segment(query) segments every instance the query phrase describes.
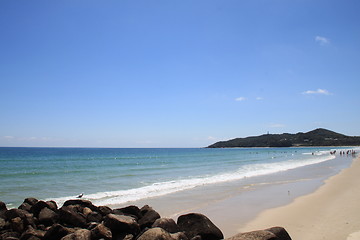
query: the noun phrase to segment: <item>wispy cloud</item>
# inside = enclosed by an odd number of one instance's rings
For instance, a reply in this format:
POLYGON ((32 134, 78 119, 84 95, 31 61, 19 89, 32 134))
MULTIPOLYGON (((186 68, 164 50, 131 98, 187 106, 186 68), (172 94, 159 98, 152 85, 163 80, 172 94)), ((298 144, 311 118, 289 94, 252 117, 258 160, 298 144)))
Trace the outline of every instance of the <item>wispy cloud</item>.
POLYGON ((257 98, 255 99, 259 101, 265 99, 262 97, 255 97, 257 98))
POLYGON ((302 94, 309 95, 315 94, 322 95, 331 95, 331 94, 328 90, 324 89, 318 89, 316 90, 308 90, 302 93, 302 94))
POLYGON ((207 139, 208 140, 212 141, 216 141, 217 139, 217 138, 212 136, 208 136, 207 139))
POLYGON ((315 39, 316 42, 323 46, 326 45, 330 44, 330 40, 328 38, 320 36, 316 36, 315 39))
POLYGON ((4 139, 11 140, 16 138, 13 136, 3 136, 4 139))
POLYGON ((247 99, 244 97, 239 97, 234 100, 236 101, 243 101, 247 99))

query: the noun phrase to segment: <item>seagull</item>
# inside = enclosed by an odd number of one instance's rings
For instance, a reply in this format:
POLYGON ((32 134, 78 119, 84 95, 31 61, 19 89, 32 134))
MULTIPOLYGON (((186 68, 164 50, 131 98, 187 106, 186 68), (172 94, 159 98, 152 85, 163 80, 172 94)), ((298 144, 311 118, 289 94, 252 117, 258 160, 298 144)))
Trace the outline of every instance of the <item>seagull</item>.
POLYGON ((78 195, 77 198, 82 198, 84 194, 85 193, 82 193, 78 195))

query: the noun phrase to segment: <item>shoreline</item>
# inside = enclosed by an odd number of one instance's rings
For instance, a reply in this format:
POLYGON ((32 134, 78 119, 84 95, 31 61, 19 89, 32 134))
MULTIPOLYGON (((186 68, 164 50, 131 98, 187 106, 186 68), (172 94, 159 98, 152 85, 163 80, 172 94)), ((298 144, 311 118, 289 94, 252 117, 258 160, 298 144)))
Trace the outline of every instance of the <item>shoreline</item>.
MULTIPOLYGON (((311 193, 317 190, 329 178, 348 168, 353 161, 353 157, 341 156, 337 155, 335 159, 329 160, 324 162, 306 166, 272 174, 236 181, 200 187, 154 198, 150 198, 142 200, 111 207, 123 207, 130 204, 141 205, 148 204, 158 210, 163 215, 175 219, 180 215, 192 212, 197 212, 208 216, 223 232, 226 238, 245 231, 241 230, 247 223, 266 210, 286 205, 292 202, 297 198, 311 193)), ((279 225, 270 221, 268 226, 263 229, 279 225)), ((250 231, 261 229, 256 227, 249 227, 250 231)))
POLYGON ((360 210, 360 190, 358 187, 360 180, 358 176, 360 169, 360 157, 358 156, 352 160, 351 166, 342 170, 341 172, 325 180, 324 184, 319 187, 315 192, 299 197, 287 205, 269 209, 262 212, 252 220, 246 223, 243 227, 239 228, 240 233, 249 230, 260 229, 265 226, 272 226, 277 225, 285 228, 293 239, 303 239, 301 240, 320 239, 336 240, 343 239, 348 240, 359 239, 360 235, 360 219, 357 214, 360 210))

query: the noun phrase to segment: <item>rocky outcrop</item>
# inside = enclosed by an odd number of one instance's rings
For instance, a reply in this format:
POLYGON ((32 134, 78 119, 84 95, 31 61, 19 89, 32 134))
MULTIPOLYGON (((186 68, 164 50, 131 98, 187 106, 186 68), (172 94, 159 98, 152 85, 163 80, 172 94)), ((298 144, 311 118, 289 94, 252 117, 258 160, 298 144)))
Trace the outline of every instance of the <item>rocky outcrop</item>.
MULTIPOLYGON (((212 223, 210 219, 203 215, 198 213, 192 213, 180 216, 176 223, 173 219, 167 218, 161 218, 160 214, 148 205, 139 208, 136 206, 129 206, 124 208, 112 209, 106 206, 95 206, 90 201, 79 199, 66 201, 59 209, 54 201, 40 201, 34 198, 28 198, 16 209, 7 209, 6 204, 0 201, 0 240, 111 240, 219 240, 224 238, 223 234, 219 228, 212 223)), ((285 229, 280 227, 274 227, 269 229, 239 234, 227 239, 232 240, 292 240, 285 229)))

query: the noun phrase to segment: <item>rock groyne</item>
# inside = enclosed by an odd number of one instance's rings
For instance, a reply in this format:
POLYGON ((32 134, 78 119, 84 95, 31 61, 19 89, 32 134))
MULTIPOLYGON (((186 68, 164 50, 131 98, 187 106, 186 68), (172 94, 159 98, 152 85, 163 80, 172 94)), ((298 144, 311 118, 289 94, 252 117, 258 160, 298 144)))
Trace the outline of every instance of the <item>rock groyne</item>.
MULTIPOLYGON (((0 201, 0 240, 114 240, 217 240, 224 239, 223 234, 219 228, 212 223, 210 219, 199 213, 193 213, 182 215, 177 219, 177 222, 170 218, 161 218, 160 214, 148 205, 142 207, 130 206, 122 208, 112 209, 106 206, 94 206, 91 201, 80 199, 68 200, 59 209, 55 201, 44 201, 33 198, 26 198, 22 204, 17 208, 7 209, 6 204, 0 201)), ((292 240, 284 228, 280 227, 273 227, 273 228, 245 233, 241 233, 226 239, 233 240, 292 240)))

